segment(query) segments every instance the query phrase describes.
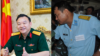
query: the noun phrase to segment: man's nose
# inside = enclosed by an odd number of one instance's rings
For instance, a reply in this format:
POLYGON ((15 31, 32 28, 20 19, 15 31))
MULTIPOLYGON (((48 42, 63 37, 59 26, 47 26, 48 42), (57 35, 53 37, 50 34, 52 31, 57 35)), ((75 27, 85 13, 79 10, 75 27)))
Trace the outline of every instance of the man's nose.
POLYGON ((23 27, 25 25, 21 24, 20 27, 23 27))

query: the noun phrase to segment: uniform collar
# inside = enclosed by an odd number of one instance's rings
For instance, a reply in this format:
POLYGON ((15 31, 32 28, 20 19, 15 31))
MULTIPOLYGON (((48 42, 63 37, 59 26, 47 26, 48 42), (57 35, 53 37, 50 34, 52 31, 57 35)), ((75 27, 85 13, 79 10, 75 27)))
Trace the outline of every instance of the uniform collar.
POLYGON ((73 25, 77 26, 78 24, 78 15, 75 13, 74 13, 72 25, 73 25))
MULTIPOLYGON (((73 13, 73 18, 72 25, 73 25, 77 26, 78 24, 78 15, 75 13, 73 13)), ((69 28, 69 27, 66 23, 65 25, 64 23, 65 27, 69 28)))
MULTIPOLYGON (((35 30, 31 28, 30 32, 28 33, 27 37, 32 38, 32 31, 35 30)), ((22 38, 23 38, 23 36, 20 32, 19 39, 22 38)))

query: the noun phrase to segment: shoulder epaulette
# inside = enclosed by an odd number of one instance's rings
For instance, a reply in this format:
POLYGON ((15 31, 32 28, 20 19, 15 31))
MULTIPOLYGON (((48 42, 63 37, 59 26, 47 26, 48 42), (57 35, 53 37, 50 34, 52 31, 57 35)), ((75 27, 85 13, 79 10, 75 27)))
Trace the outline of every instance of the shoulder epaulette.
POLYGON ((41 35, 41 32, 35 31, 32 32, 32 33, 39 36, 41 35))
POLYGON ((16 33, 12 33, 11 36, 19 35, 21 33, 19 32, 14 32, 16 33))
POLYGON ((91 17, 89 16, 85 16, 81 15, 78 17, 79 19, 90 20, 91 17))

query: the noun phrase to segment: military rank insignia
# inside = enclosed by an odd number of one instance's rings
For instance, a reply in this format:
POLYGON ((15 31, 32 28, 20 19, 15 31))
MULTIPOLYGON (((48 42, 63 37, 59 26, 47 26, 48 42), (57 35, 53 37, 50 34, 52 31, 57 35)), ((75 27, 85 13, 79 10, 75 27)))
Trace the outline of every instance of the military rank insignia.
POLYGON ((91 17, 89 16, 85 16, 81 15, 78 17, 79 19, 90 20, 91 17))
POLYGON ((77 25, 77 21, 75 20, 74 19, 74 24, 77 25))
POLYGON ((36 35, 40 36, 41 32, 35 31, 31 32, 36 35))
POLYGON ((12 33, 11 36, 19 35, 21 33, 19 32, 15 32, 17 33, 12 33))
POLYGON ((30 47, 35 45, 33 44, 29 44, 30 47))

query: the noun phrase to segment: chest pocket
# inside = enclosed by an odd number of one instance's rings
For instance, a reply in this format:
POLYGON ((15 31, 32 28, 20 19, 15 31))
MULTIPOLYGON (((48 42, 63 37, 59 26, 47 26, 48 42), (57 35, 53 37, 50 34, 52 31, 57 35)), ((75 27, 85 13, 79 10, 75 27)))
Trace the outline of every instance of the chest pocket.
POLYGON ((23 52, 23 47, 22 46, 18 47, 20 46, 15 46, 14 48, 16 56, 21 56, 23 52))
POLYGON ((70 32, 66 29, 63 29, 62 34, 61 32, 62 36, 61 34, 61 39, 64 41, 65 45, 68 45, 69 41, 69 36, 68 32, 70 32))
POLYGON ((23 50, 22 46, 16 46, 15 45, 14 50, 18 52, 23 51, 23 50))
POLYGON ((77 35, 79 36, 75 36, 75 39, 73 45, 74 43, 73 47, 83 47, 85 44, 85 39, 84 35, 77 35))
POLYGON ((37 46, 34 44, 35 45, 29 44, 27 48, 27 52, 30 53, 34 53, 38 52, 37 46))

